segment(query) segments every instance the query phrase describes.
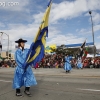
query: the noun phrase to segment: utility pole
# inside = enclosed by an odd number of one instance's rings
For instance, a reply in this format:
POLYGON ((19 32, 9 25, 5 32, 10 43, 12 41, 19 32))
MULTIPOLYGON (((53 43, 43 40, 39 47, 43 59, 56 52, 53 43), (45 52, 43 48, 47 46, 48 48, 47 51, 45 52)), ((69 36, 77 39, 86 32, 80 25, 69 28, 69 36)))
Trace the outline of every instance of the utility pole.
POLYGON ((94 59, 95 57, 95 48, 94 37, 94 33, 93 26, 92 13, 90 10, 89 13, 91 18, 92 28, 92 33, 93 41, 94 49, 93 47, 94 59))

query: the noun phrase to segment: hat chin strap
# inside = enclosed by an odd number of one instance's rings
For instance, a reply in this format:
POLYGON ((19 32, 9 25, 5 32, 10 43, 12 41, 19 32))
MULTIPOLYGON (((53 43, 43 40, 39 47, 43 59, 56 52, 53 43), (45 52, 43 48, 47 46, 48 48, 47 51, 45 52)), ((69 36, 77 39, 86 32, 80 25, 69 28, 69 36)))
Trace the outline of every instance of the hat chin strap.
POLYGON ((24 48, 24 47, 20 46, 20 48, 23 52, 24 48))
POLYGON ((24 49, 24 47, 22 47, 22 52, 24 49))

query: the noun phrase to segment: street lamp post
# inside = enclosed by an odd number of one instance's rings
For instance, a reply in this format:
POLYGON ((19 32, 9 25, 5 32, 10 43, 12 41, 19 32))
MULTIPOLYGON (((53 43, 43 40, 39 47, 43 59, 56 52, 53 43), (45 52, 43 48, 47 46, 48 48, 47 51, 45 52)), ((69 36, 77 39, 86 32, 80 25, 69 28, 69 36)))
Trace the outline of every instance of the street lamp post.
POLYGON ((0 32, 0 33, 5 34, 7 35, 8 39, 8 49, 7 47, 8 56, 9 58, 9 35, 3 32, 0 32))
MULTIPOLYGON (((11 49, 12 51, 12 42, 13 41, 9 40, 9 51, 9 53, 11 49)), ((9 39, 2 39, 4 40, 8 40, 9 39)))
POLYGON ((95 49, 94 38, 94 34, 93 25, 92 14, 91 16, 92 12, 90 10, 89 13, 91 18, 92 28, 92 33, 93 41, 94 49, 93 47, 94 56, 95 58, 95 49))

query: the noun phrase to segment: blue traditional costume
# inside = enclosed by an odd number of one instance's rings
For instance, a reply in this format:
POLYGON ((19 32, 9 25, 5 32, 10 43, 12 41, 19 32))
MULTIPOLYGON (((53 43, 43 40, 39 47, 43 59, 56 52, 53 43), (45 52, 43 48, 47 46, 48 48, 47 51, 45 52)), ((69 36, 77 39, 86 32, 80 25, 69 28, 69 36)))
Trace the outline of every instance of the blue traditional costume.
POLYGON ((65 56, 65 61, 64 70, 66 70, 66 72, 70 72, 71 68, 72 69, 70 61, 72 60, 72 57, 70 56, 65 56))
POLYGON ((80 69, 81 68, 82 69, 83 64, 82 63, 82 59, 80 57, 77 61, 77 68, 80 69))
MULTIPOLYGON (((29 87, 33 85, 36 85, 37 83, 34 75, 32 70, 31 66, 28 66, 26 70, 23 68, 23 67, 27 53, 28 53, 28 49, 23 49, 23 51, 21 47, 19 47, 15 53, 15 60, 17 64, 16 68, 15 69, 14 77, 13 82, 13 88, 17 90, 17 93, 20 93, 20 88, 23 86, 27 87, 25 89, 27 90, 28 89, 29 91, 29 87)), ((15 41, 16 43, 25 42, 25 40, 20 39, 17 41, 15 41)), ((21 94, 17 95, 20 96, 21 96, 21 94)))

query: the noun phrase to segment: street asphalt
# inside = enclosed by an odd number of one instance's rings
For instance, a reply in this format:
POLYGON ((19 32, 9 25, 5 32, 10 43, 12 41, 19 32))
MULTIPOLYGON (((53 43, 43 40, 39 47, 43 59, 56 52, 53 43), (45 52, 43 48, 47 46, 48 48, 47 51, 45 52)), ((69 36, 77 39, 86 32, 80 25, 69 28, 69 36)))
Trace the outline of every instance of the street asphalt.
POLYGON ((23 95, 23 97, 16 97, 15 95, 15 91, 16 90, 12 89, 12 84, 13 76, 15 68, 0 68, 0 100, 100 100, 100 69, 71 69, 73 70, 69 73, 66 73, 64 69, 62 68, 43 68, 33 69, 34 74, 36 78, 38 84, 36 86, 32 86, 30 92, 31 90, 32 96, 33 97, 28 97, 28 96, 24 94, 24 87, 21 88, 21 91, 23 95))

